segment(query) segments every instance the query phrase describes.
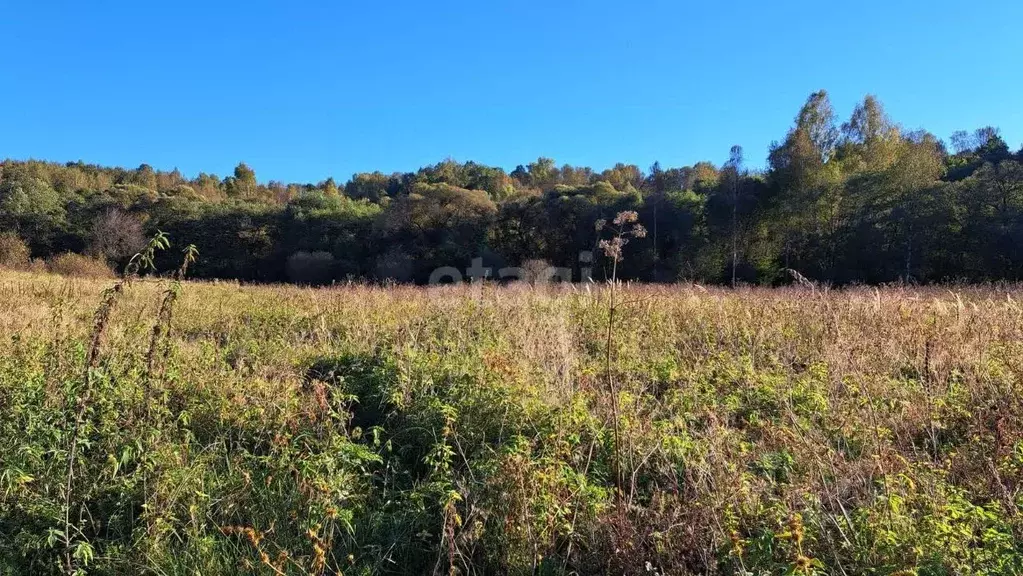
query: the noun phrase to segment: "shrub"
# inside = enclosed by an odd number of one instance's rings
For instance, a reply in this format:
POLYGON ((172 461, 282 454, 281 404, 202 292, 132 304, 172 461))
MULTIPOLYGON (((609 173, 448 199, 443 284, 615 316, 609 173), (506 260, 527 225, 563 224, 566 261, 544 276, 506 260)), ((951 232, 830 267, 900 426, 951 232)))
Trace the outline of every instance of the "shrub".
POLYGON ((39 258, 36 258, 29 260, 26 266, 26 271, 39 274, 43 274, 48 272, 48 266, 47 262, 43 259, 39 258))
POLYGON ((538 259, 532 259, 526 261, 521 265, 526 275, 525 280, 533 284, 545 284, 551 281, 555 271, 546 260, 538 259))
POLYGON ((69 252, 52 257, 46 264, 50 272, 66 276, 89 278, 108 278, 113 276, 113 270, 102 260, 74 253, 69 252))
POLYGON ((334 279, 334 274, 336 267, 335 259, 331 253, 322 251, 312 252, 299 251, 288 258, 286 266, 287 275, 290 281, 300 284, 317 285, 327 284, 334 279))
POLYGON ((0 268, 6 268, 19 269, 29 265, 30 250, 24 241, 18 235, 11 233, 2 233, 0 236, 0 268))
POLYGON ((94 222, 89 245, 89 253, 94 256, 113 261, 123 261, 141 250, 146 244, 146 238, 143 232, 141 221, 136 217, 115 209, 111 209, 104 213, 94 222))
POLYGON ((399 247, 392 247, 385 252, 377 259, 375 271, 377 278, 384 280, 409 281, 413 278, 414 261, 413 257, 399 247))

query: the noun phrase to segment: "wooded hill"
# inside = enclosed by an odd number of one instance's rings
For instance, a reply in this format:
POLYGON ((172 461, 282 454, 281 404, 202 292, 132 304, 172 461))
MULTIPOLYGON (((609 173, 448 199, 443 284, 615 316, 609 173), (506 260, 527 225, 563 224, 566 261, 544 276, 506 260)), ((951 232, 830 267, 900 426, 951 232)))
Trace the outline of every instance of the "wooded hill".
MULTIPOLYGON (((835 284, 862 283, 1012 280, 1023 279, 1023 256, 1017 248, 1023 236, 1023 150, 1014 152, 993 127, 953 134, 947 142, 925 131, 907 131, 890 119, 877 99, 868 96, 841 123, 823 91, 811 95, 786 136, 771 147, 765 170, 748 171, 742 149, 736 145, 724 166, 705 162, 677 168, 620 164, 601 172, 541 158, 511 171, 475 163, 446 160, 413 173, 358 173, 342 184, 331 178, 315 184, 262 183, 244 162, 227 178, 204 173, 192 178, 142 165, 134 169, 103 167, 90 164, 8 160, 0 164, 0 230, 8 231, 4 245, 25 241, 33 259, 78 251, 121 266, 147 235, 162 229, 178 248, 193 243, 202 255, 191 271, 197 277, 320 284, 352 278, 424 282, 438 266, 467 267, 476 256, 492 267, 546 264, 574 268, 593 266, 595 280, 604 277, 603 258, 595 253, 593 265, 580 263, 579 254, 593 249, 599 237, 593 222, 633 209, 650 234, 627 244, 618 277, 633 280, 770 283, 787 282, 789 268, 811 279, 835 284)), ((176 249, 163 256, 176 262, 176 249)))

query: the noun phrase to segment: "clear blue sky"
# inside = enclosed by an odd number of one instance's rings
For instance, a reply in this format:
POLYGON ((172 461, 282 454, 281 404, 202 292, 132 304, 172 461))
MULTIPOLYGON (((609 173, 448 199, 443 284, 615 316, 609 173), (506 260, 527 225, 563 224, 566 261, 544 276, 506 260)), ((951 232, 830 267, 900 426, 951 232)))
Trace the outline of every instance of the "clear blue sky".
POLYGON ((996 124, 1014 149, 1023 142, 1023 4, 1019 0, 955 1, 760 2, 465 1, 453 2, 124 2, 35 2, 7 2, 0 18, 0 53, 5 55, 0 76, 0 157, 72 160, 133 167, 145 162, 161 169, 180 168, 188 177, 203 171, 226 175, 239 160, 251 164, 260 180, 319 181, 331 175, 343 181, 356 171, 408 171, 450 157, 512 168, 541 156, 600 169, 619 161, 679 167, 702 159, 724 162, 731 144, 743 144, 750 164, 763 165, 770 141, 782 138, 808 93, 824 87, 843 118, 866 92, 878 94, 893 118, 909 128, 926 128, 945 139, 955 130, 996 124))

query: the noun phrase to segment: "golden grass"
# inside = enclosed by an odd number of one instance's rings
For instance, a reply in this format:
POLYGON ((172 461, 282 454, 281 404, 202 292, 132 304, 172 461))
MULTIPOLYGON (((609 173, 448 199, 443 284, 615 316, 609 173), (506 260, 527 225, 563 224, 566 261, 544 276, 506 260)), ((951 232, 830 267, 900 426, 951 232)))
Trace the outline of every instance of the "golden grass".
MULTIPOLYGON (((731 290, 696 286, 623 286, 624 313, 614 329, 613 370, 621 395, 626 492, 618 501, 609 472, 609 406, 602 365, 607 317, 606 291, 598 285, 531 287, 465 286, 432 288, 353 285, 323 288, 187 282, 174 311, 163 401, 181 436, 169 435, 152 446, 159 454, 217 450, 231 462, 260 438, 284 445, 319 427, 333 387, 361 397, 339 407, 353 418, 342 437, 361 444, 375 425, 389 444, 369 444, 388 465, 344 465, 359 483, 348 488, 355 529, 333 540, 335 559, 320 555, 305 564, 372 573, 432 570, 529 572, 542 565, 553 571, 719 573, 815 573, 955 573, 977 565, 993 575, 1019 569, 1023 480, 1023 425, 1019 385, 1023 369, 1023 286, 854 288, 820 293, 796 288, 731 290), (436 500, 417 511, 426 543, 407 533, 398 544, 363 526, 401 524, 380 497, 436 500), (351 367, 338 382, 321 375, 310 380, 310 366, 339 357, 379 360, 370 391, 351 367), (419 479, 399 491, 385 481, 398 468, 419 479), (386 414, 380 417, 361 414, 376 402, 386 414), (395 456, 405 449, 417 455, 411 462, 395 456)), ((190 510, 191 518, 161 516, 169 531, 221 541, 217 526, 271 520, 324 524, 320 504, 346 507, 347 500, 319 500, 301 491, 329 481, 307 470, 313 449, 296 447, 289 464, 266 480, 267 490, 290 473, 301 498, 275 509, 233 469, 165 459, 153 489, 165 510, 190 510), (181 491, 199 476, 234 488, 192 488, 241 502, 235 508, 192 502, 181 491)), ((0 276, 0 339, 8 350, 0 390, 12 394, 16 377, 42 373, 53 342, 87 342, 94 311, 110 282, 4 271, 0 276)), ((103 343, 105 368, 129 390, 135 381, 165 284, 155 279, 135 282, 117 306, 103 343)), ((217 566, 194 549, 156 531, 134 542, 171 555, 146 557, 155 565, 217 566)), ((212 548, 235 563, 298 573, 298 563, 266 561, 251 547, 212 548)), ((23 505, 37 495, 28 490, 4 496, 23 505)), ((298 553, 280 534, 281 550, 298 553)))

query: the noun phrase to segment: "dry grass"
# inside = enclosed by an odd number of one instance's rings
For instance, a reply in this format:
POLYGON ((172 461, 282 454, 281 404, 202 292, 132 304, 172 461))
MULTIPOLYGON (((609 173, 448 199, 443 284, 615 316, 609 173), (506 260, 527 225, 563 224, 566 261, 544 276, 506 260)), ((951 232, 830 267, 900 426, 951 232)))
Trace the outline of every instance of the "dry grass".
MULTIPOLYGON (((83 456, 81 535, 96 551, 87 568, 109 574, 144 565, 156 572, 413 573, 740 573, 1007 574, 1022 570, 1023 408, 1019 389, 1023 366, 1023 289, 1017 286, 855 289, 822 293, 798 289, 720 289, 695 286, 622 286, 612 365, 620 396, 625 504, 615 505, 609 397, 603 379, 607 307, 599 286, 529 287, 251 287, 228 283, 186 283, 175 307, 166 369, 150 398, 142 397, 146 348, 165 285, 148 279, 125 291, 104 334, 99 403, 91 417, 93 443, 83 456), (107 456, 118 459, 127 445, 135 455, 111 477, 107 456), (139 401, 148 405, 156 423, 135 418, 139 401)), ((6 418, 0 450, 4 455, 59 451, 63 386, 80 372, 81 353, 107 281, 4 272, 0 279, 0 405, 6 418)), ((53 491, 46 460, 17 456, 0 467, 0 569, 53 569, 47 545, 23 545, 34 534, 44 541, 53 491)))
POLYGON ((108 279, 113 277, 113 272, 108 264, 102 260, 79 254, 69 252, 51 257, 46 263, 47 269, 52 273, 64 276, 87 278, 108 279))

